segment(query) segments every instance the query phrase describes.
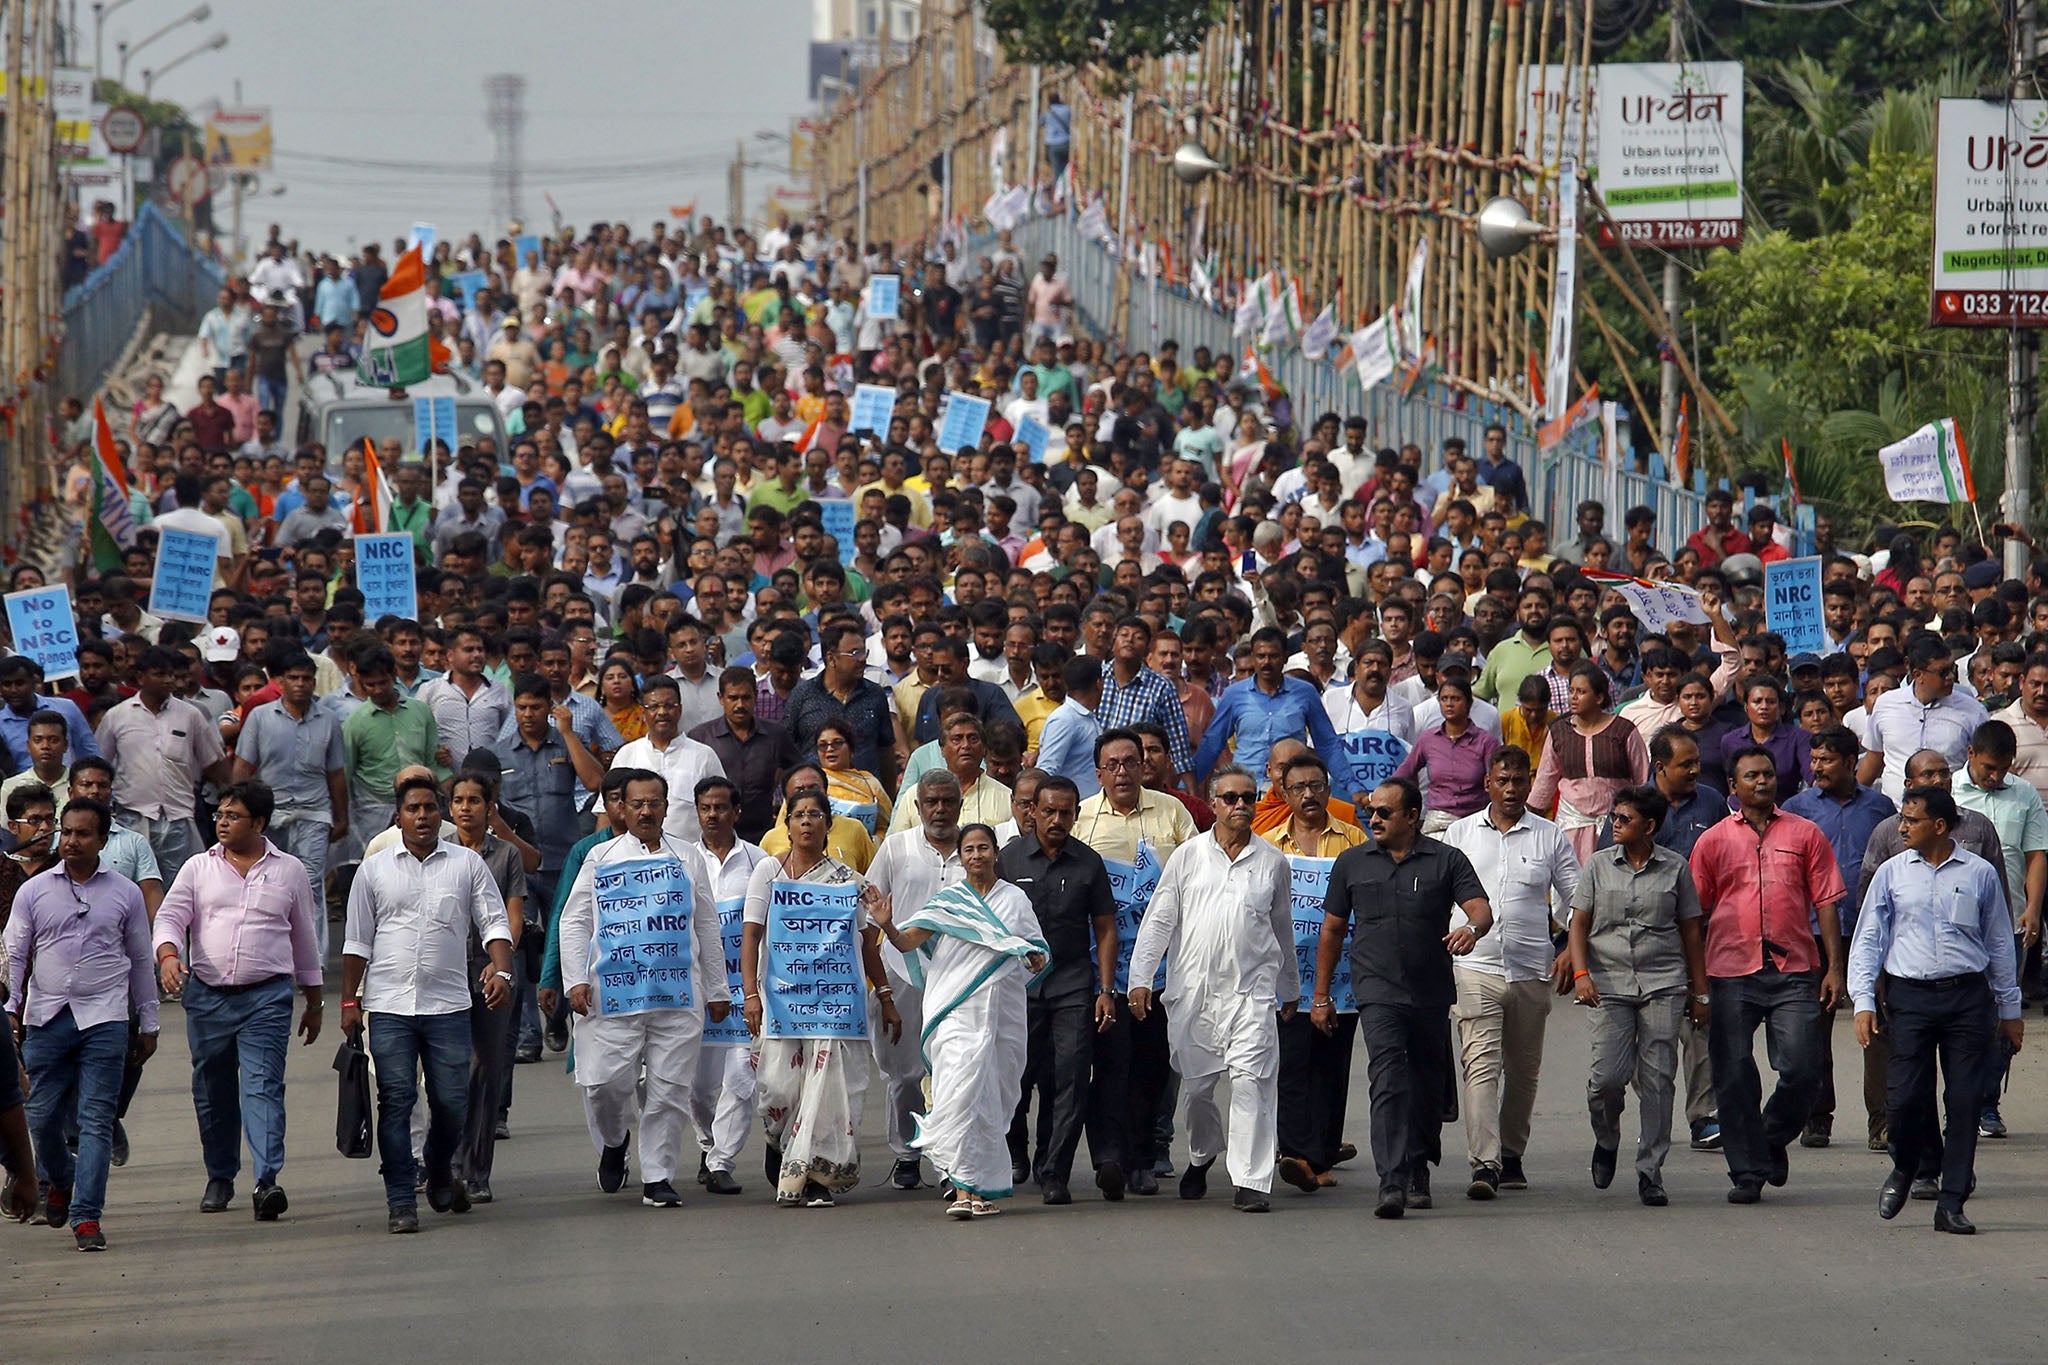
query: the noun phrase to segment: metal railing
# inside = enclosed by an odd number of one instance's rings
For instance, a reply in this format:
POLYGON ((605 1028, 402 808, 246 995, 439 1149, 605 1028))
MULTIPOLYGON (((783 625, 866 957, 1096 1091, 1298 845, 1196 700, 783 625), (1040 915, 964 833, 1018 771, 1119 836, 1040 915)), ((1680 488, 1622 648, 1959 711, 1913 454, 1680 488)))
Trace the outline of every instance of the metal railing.
MULTIPOLYGON (((1460 436, 1476 456, 1487 425, 1498 423, 1507 430, 1509 456, 1522 466, 1530 489, 1532 513, 1548 522, 1555 545, 1574 536, 1576 507, 1588 499, 1606 506, 1606 534, 1620 545, 1626 510, 1644 504, 1656 513, 1655 542, 1672 552, 1705 523, 1704 486, 1684 487, 1664 478, 1662 461, 1653 457, 1649 473, 1609 469, 1601 459, 1597 424, 1577 429, 1548 454, 1539 454, 1533 426, 1517 410, 1441 384, 1420 385, 1405 399, 1391 383, 1362 394, 1350 373, 1291 351, 1266 357, 1267 368, 1289 394, 1296 422, 1304 428, 1324 411, 1366 416, 1374 445, 1416 444, 1422 449, 1426 473, 1440 466, 1444 440, 1460 436)), ((1109 338, 1116 329, 1117 262, 1105 245, 1085 239, 1071 217, 1040 217, 1017 225, 1011 242, 1030 266, 1048 252, 1056 255, 1073 292, 1078 321, 1087 333, 1109 338)), ((1232 364, 1243 353, 1228 313, 1200 302, 1178 285, 1154 284, 1135 276, 1122 334, 1114 338, 1126 349, 1153 352, 1167 339, 1178 340, 1184 357, 1201 345, 1232 364)), ((1811 544, 1810 531, 1797 533, 1803 550, 1811 544)), ((994 238, 976 238, 971 246, 979 250, 994 238)), ((1628 446, 1624 412, 1622 447, 1628 446)))
POLYGON ((59 361, 58 384, 62 392, 88 398, 105 380, 108 370, 126 350, 146 312, 155 331, 192 333, 226 279, 224 268, 189 244, 181 229, 152 203, 144 203, 115 254, 64 297, 65 334, 59 361))

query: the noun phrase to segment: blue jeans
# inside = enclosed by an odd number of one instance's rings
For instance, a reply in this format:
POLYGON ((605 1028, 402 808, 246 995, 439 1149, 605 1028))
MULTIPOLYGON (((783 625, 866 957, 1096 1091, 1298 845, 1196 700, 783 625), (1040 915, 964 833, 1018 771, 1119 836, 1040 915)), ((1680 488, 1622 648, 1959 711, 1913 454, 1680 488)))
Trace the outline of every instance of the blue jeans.
POLYGON ((240 1169, 240 1142, 246 1133, 258 1185, 274 1184, 285 1159, 285 1065, 291 1030, 293 984, 288 974, 241 992, 224 992, 193 975, 182 993, 192 1065, 192 1086, 205 1168, 209 1179, 233 1179, 240 1169))
POLYGON ((129 1043, 129 1026, 126 1017, 80 1030, 68 1006, 46 1024, 27 1028, 20 1055, 33 1084, 25 1112, 36 1147, 38 1179, 46 1189, 69 1190, 72 1226, 101 1219, 110 1165, 112 1131, 129 1043), (65 1128, 75 1111, 80 1128, 75 1160, 65 1143, 65 1128))
POLYGON ((378 1097, 377 1143, 383 1154, 381 1166, 389 1208, 415 1207, 416 1168, 412 1153, 411 1119, 419 1095, 415 1069, 424 1069, 429 1121, 423 1157, 430 1186, 443 1187, 452 1182, 452 1165, 466 1126, 471 1033, 468 1010, 443 1015, 413 1016, 376 1012, 369 1015, 368 1044, 375 1066, 378 1097))
POLYGON ((308 874, 318 912, 315 917, 316 939, 323 964, 329 949, 330 928, 326 907, 324 882, 332 826, 326 817, 296 815, 281 823, 273 821, 267 832, 273 843, 302 862, 308 874))
POLYGON ((259 375, 256 379, 256 395, 260 410, 271 412, 282 423, 283 412, 288 392, 288 381, 284 378, 273 380, 259 375))

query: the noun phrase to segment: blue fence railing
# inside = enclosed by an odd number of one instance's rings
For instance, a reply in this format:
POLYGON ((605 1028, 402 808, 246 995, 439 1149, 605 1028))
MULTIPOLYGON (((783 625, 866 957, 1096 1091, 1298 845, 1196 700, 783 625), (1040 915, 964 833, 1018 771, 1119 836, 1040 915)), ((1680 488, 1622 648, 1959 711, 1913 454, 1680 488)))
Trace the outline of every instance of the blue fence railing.
MULTIPOLYGON (((1705 524, 1704 489, 1679 486, 1663 476, 1662 460, 1652 459, 1650 473, 1608 469, 1599 457, 1598 425, 1581 427, 1547 455, 1539 454, 1533 425, 1515 409, 1442 385, 1431 385, 1404 399, 1391 383, 1363 394, 1349 373, 1290 351, 1267 359, 1268 369, 1288 391, 1297 421, 1305 425, 1323 411, 1366 416, 1376 445, 1416 444, 1424 451, 1425 473, 1440 465, 1444 440, 1456 435, 1476 454, 1486 426, 1498 422, 1508 432, 1508 454, 1526 470, 1535 514, 1550 524, 1554 544, 1574 534, 1576 507, 1587 499, 1606 506, 1606 533, 1619 544, 1627 509, 1648 504, 1657 516, 1656 541, 1672 549, 1705 524)), ((1084 238, 1070 217, 1032 218, 1014 228, 1012 242, 1028 263, 1053 252, 1072 288, 1080 323, 1091 334, 1108 338, 1115 330, 1116 260, 1104 246, 1084 238)), ((1162 340, 1178 340, 1184 357, 1199 345, 1227 359, 1242 354, 1228 313, 1202 304, 1177 286, 1155 288, 1135 277, 1125 323, 1117 339, 1126 350, 1155 351, 1162 340)))
POLYGON ((226 279, 223 268, 190 245, 180 228, 153 204, 145 202, 113 257, 65 294, 64 305, 65 332, 57 378, 63 393, 89 397, 127 346, 145 309, 151 310, 153 327, 162 332, 192 332, 226 279))

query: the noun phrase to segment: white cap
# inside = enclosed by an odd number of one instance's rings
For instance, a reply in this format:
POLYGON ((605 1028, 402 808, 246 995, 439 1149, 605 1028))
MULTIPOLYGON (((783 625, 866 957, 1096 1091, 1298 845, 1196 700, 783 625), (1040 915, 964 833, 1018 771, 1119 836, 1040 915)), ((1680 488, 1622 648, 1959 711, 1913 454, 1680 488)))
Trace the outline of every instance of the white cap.
POLYGON ((230 627, 223 626, 209 630, 204 638, 203 653, 206 662, 229 662, 239 657, 241 642, 238 632, 230 627))

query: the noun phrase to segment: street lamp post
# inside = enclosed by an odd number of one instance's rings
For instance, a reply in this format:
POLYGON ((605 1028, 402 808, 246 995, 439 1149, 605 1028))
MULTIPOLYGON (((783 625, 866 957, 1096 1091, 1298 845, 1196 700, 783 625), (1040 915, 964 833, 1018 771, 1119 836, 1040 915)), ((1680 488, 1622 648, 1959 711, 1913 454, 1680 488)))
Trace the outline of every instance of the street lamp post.
POLYGON ((145 100, 152 98, 154 81, 184 63, 207 52, 219 50, 228 45, 229 37, 226 33, 219 33, 201 45, 173 59, 160 68, 143 70, 145 100))
POLYGON ((191 23, 202 23, 211 17, 210 4, 202 3, 191 10, 132 44, 119 45, 120 52, 118 70, 119 80, 125 86, 129 60, 143 48, 182 26, 191 23))
POLYGON ((97 0, 92 5, 95 27, 94 73, 96 82, 101 77, 103 69, 103 31, 106 18, 116 11, 133 2, 133 0, 113 0, 109 3, 101 3, 97 0))

